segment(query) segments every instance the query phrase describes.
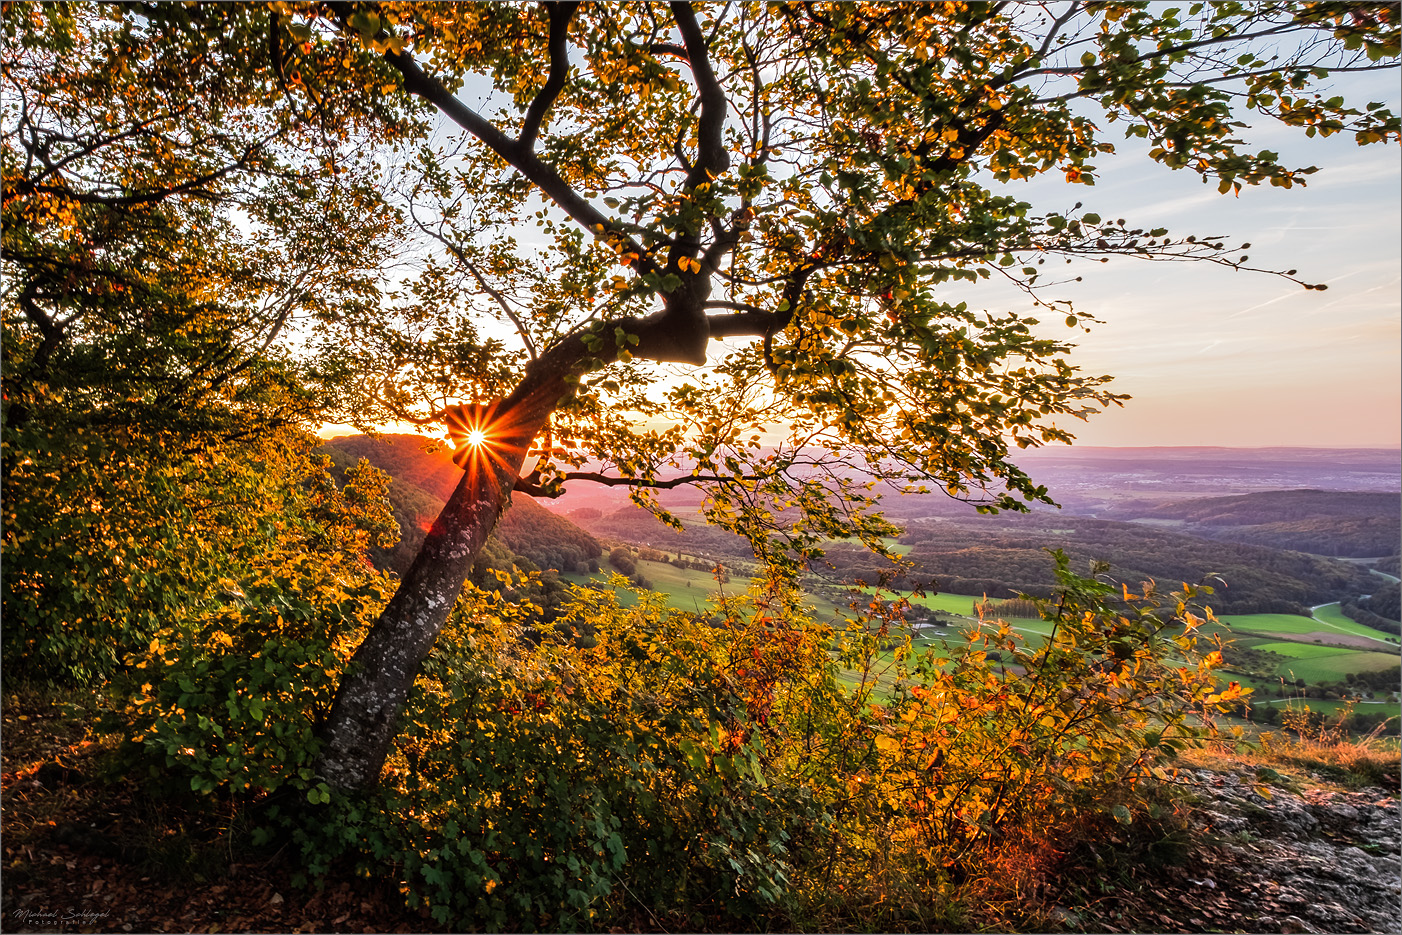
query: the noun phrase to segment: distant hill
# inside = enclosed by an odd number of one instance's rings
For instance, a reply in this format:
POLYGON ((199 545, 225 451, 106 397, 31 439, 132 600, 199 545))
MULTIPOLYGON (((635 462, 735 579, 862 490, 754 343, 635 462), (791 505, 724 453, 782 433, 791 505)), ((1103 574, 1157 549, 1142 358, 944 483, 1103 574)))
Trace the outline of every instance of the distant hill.
MULTIPOLYGON (((372 553, 372 559, 382 566, 403 574, 421 545, 425 534, 446 503, 462 474, 446 450, 424 450, 428 440, 412 435, 387 435, 378 437, 346 436, 332 439, 321 448, 342 471, 362 457, 394 478, 388 495, 401 529, 401 542, 395 548, 372 553)), ((526 558, 538 568, 572 572, 597 570, 602 548, 595 538, 577 525, 541 507, 528 496, 513 494, 512 503, 492 537, 514 556, 526 558)))
POLYGON ((443 502, 447 502, 463 471, 452 463, 450 451, 440 441, 438 450, 424 450, 435 443, 421 436, 405 434, 386 434, 375 437, 362 435, 334 437, 326 442, 327 446, 336 448, 356 458, 364 457, 372 464, 399 480, 419 488, 443 502))
POLYGON ((1108 519, 1182 523, 1182 531, 1213 538, 1333 556, 1374 557, 1398 554, 1402 539, 1402 497, 1395 493, 1334 491, 1301 489, 1155 503, 1143 500, 1122 503, 1100 515, 1108 519))
MULTIPOLYGON (((1296 552, 1237 543, 1206 540, 1163 527, 1038 513, 965 520, 930 521, 911 526, 900 541, 911 547, 906 557, 915 567, 890 582, 897 586, 916 584, 947 592, 1005 598, 1020 592, 1047 595, 1053 586, 1052 565, 1044 550, 1059 547, 1071 557, 1075 569, 1082 572, 1095 559, 1111 563, 1111 576, 1132 586, 1151 578, 1172 589, 1182 582, 1195 583, 1214 573, 1225 581, 1209 603, 1220 613, 1302 613, 1311 605, 1352 597, 1372 591, 1378 579, 1356 565, 1296 552)), ((828 559, 838 577, 876 582, 889 567, 870 554, 846 545, 830 548, 828 559)))
POLYGON ((1177 519, 1203 525, 1220 526, 1254 525, 1320 519, 1365 518, 1383 515, 1402 516, 1402 495, 1385 493, 1298 489, 1259 492, 1233 496, 1202 498, 1154 504, 1144 500, 1122 504, 1103 514, 1104 518, 1122 520, 1136 518, 1177 519))

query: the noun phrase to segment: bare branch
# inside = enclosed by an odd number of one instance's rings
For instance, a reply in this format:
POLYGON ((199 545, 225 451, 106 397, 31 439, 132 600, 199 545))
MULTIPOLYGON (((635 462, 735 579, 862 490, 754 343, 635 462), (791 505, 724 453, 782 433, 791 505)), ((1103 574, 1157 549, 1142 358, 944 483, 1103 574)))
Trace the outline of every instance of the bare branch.
POLYGON ((555 2, 549 4, 549 74, 545 85, 531 102, 526 113, 518 142, 521 149, 528 152, 533 150, 535 141, 546 113, 565 86, 570 66, 568 55, 568 29, 574 14, 579 6, 579 2, 555 2))
POLYGON ((727 99, 711 65, 706 41, 690 3, 680 0, 669 4, 687 49, 687 58, 698 89, 700 101, 700 114, 698 120, 698 156, 687 179, 687 188, 693 188, 718 176, 729 167, 729 159, 722 136, 727 107, 727 99))
POLYGON ((601 212, 571 187, 552 166, 541 160, 453 95, 436 79, 424 72, 409 54, 389 49, 383 56, 403 77, 405 89, 426 101, 486 145, 536 186, 574 220, 596 235, 615 238, 639 257, 639 266, 646 272, 661 272, 651 255, 626 229, 601 212))

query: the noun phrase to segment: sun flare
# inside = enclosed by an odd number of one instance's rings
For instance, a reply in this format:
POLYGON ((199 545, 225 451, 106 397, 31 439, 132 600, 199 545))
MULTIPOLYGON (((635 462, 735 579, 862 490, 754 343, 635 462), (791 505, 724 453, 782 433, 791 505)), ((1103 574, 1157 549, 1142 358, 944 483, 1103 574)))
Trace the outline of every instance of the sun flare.
POLYGON ((470 446, 477 446, 483 444, 487 438, 486 434, 482 430, 474 429, 468 433, 466 441, 470 446))

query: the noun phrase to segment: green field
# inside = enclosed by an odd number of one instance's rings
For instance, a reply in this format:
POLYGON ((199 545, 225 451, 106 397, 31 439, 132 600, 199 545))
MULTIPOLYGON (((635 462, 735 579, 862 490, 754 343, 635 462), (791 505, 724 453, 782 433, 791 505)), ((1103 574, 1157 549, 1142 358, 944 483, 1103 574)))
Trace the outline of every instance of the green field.
POLYGON ((1341 647, 1278 641, 1258 644, 1255 648, 1272 652, 1295 659, 1311 659, 1344 654, 1354 654, 1355 651, 1341 647))
MULTIPOLYGON (((1336 603, 1317 608, 1313 618, 1287 614, 1230 615, 1220 618, 1223 628, 1205 627, 1202 633, 1220 632, 1224 639, 1237 639, 1244 645, 1284 656, 1275 676, 1315 683, 1340 681, 1349 672, 1382 671, 1402 667, 1395 649, 1380 633, 1342 616, 1336 603), (1328 644, 1330 632, 1371 639, 1382 652, 1328 644), (1308 635, 1306 641, 1291 639, 1308 635)), ((665 596, 667 607, 690 612, 705 611, 707 600, 716 593, 743 594, 750 581, 737 573, 721 586, 710 572, 679 568, 667 563, 637 560, 637 571, 650 582, 652 589, 665 596)), ((940 593, 917 597, 867 589, 866 593, 889 598, 905 596, 915 605, 976 621, 975 604, 982 598, 966 595, 940 593)), ((865 678, 875 683, 878 696, 888 694, 894 682, 890 650, 875 655, 865 678)), ((1053 625, 1045 620, 1008 618, 1015 632, 1034 645, 1050 634, 1053 625)), ((824 596, 809 594, 806 599, 816 619, 826 621, 839 620, 851 612, 824 596)), ((915 638, 915 647, 943 654, 943 640, 958 640, 958 633, 950 632, 945 637, 915 638)), ((561 578, 580 584, 605 580, 607 571, 594 575, 562 574, 561 578)), ((1272 680, 1247 678, 1242 681, 1258 684, 1262 704, 1273 685, 1272 680)), ((861 683, 862 673, 846 672, 842 680, 852 688, 861 683)), ((634 602, 631 593, 620 596, 625 606, 634 602)))
POLYGON ((1316 619, 1347 632, 1367 636, 1381 642, 1389 642, 1388 635, 1372 628, 1356 622, 1344 615, 1338 603, 1332 603, 1315 608, 1313 612, 1316 619))
POLYGON ((1283 634, 1299 634, 1335 631, 1369 638, 1381 644, 1396 645, 1388 642, 1384 634, 1355 622, 1339 613, 1337 604, 1330 604, 1316 609, 1313 619, 1291 614, 1228 615, 1218 618, 1238 633, 1247 632, 1283 634))
POLYGON ((895 554, 904 556, 912 550, 913 546, 909 544, 902 544, 897 539, 890 537, 886 537, 881 540, 886 547, 895 554))
MULTIPOLYGON (((1331 682, 1341 680, 1348 672, 1381 671, 1399 668, 1399 658, 1387 654, 1345 650, 1339 650, 1330 654, 1310 657, 1296 657, 1279 667, 1278 672, 1287 678, 1302 678, 1309 682, 1331 682)), ((1301 647, 1306 648, 1328 649, 1328 647, 1301 647)))

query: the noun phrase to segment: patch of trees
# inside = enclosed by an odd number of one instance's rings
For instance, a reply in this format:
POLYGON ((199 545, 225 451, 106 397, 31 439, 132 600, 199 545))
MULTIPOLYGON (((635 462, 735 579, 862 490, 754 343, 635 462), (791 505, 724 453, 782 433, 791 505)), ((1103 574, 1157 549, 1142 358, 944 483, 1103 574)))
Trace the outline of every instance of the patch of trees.
POLYGON ((1024 598, 1012 598, 998 601, 990 600, 985 600, 975 605, 975 610, 988 618, 1040 618, 1040 609, 1035 601, 1024 598))
POLYGON ((1371 670, 1354 673, 1347 673, 1344 677, 1344 683, 1351 687, 1362 687, 1375 692, 1397 692, 1399 687, 1398 674, 1397 670, 1371 670))
POLYGON ((622 545, 611 550, 608 560, 610 565, 624 575, 631 576, 635 574, 637 570, 633 556, 630 550, 622 545))
POLYGON ((1353 601, 1342 601, 1340 605, 1341 613, 1358 623, 1383 632, 1395 635, 1402 635, 1402 624, 1379 615, 1353 601))
POLYGON ((1227 666, 1240 673, 1265 678, 1274 677, 1280 666, 1287 661, 1285 656, 1270 651, 1248 647, 1236 642, 1224 642, 1222 653, 1227 666))
POLYGON ((1383 573, 1391 575, 1395 577, 1402 576, 1402 555, 1393 555, 1383 558, 1373 563, 1372 567, 1383 573))
POLYGON ((1402 594, 1398 594, 1402 587, 1398 582, 1388 582, 1378 587, 1369 597, 1361 599, 1356 602, 1359 607, 1372 613, 1392 621, 1402 620, 1402 594))
POLYGON ((1214 574, 1221 579, 1210 603, 1219 613, 1291 613, 1308 616, 1307 606, 1337 600, 1368 591, 1376 579, 1355 566, 1325 558, 1263 547, 1209 540, 1145 525, 1040 514, 913 525, 900 539, 913 547, 905 557, 910 567, 901 568, 850 547, 829 548, 826 561, 839 574, 874 582, 883 573, 895 587, 923 585, 946 592, 1005 599, 1024 593, 1045 597, 1054 583, 1044 549, 1061 547, 1073 560, 1073 567, 1085 568, 1097 560, 1111 564, 1110 577, 1133 588, 1148 578, 1166 584, 1201 581, 1214 574))

